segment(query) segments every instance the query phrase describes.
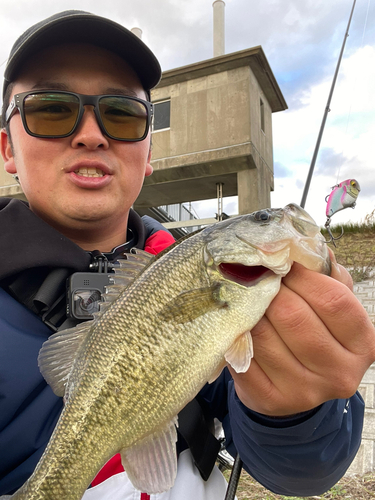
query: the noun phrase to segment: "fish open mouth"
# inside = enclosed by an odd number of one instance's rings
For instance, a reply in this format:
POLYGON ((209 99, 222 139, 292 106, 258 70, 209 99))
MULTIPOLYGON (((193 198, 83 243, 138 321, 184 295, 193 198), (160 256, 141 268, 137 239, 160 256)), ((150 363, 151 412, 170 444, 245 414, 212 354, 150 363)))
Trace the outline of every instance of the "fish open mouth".
POLYGON ((254 286, 262 280, 270 276, 275 274, 272 270, 266 267, 262 266, 248 266, 240 264, 232 263, 221 263, 218 267, 223 277, 244 286, 249 287, 254 286))

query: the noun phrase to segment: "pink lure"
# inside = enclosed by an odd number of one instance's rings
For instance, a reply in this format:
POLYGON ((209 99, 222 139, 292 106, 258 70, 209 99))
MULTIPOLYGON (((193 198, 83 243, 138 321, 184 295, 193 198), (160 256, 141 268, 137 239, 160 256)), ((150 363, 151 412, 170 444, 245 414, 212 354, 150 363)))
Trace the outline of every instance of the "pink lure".
POLYGON ((354 208, 356 203, 357 198, 360 191, 360 187, 358 182, 354 179, 348 179, 333 187, 331 193, 326 199, 327 203, 326 210, 326 214, 328 218, 337 212, 343 209, 350 207, 354 208))

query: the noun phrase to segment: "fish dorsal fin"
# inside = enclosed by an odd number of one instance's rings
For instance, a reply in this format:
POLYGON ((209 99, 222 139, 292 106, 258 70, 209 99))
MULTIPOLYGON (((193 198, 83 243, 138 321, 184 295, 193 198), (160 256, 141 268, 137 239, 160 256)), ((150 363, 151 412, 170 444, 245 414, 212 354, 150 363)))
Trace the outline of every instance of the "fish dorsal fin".
POLYGON ((154 255, 141 249, 134 248, 130 251, 131 252, 126 254, 128 262, 129 261, 143 263, 143 265, 147 265, 150 261, 154 259, 154 255))
POLYGON ((126 276, 130 275, 135 276, 141 273, 144 269, 148 267, 153 260, 155 260, 156 256, 142 250, 135 250, 132 252, 123 256, 127 258, 120 259, 117 261, 118 265, 115 269, 115 282, 117 277, 126 276))
POLYGON ((111 302, 109 301, 104 301, 99 304, 99 313, 94 313, 93 315, 95 319, 99 316, 100 316, 106 312, 110 307, 111 306, 111 302))
POLYGON ((239 337, 235 341, 225 355, 226 361, 232 366, 234 370, 238 373, 246 372, 250 366, 251 360, 253 356, 253 344, 252 337, 250 331, 247 331, 239 337))
POLYGON ((115 273, 112 279, 112 283, 106 287, 106 293, 102 295, 103 302, 100 306, 100 312, 94 316, 96 317, 101 316, 108 308, 106 304, 110 304, 116 300, 122 291, 123 291, 134 282, 137 278, 154 260, 155 256, 144 251, 136 249, 137 250, 125 255, 126 258, 120 259, 117 261, 117 265, 114 269, 115 273))
POLYGON ((163 431, 151 435, 129 448, 123 449, 121 452, 122 463, 130 480, 135 488, 149 494, 154 494, 163 492, 171 488, 174 483, 177 471, 177 461, 176 448, 177 434, 176 430, 177 420, 176 416, 163 431))
POLYGON ((146 269, 151 263, 155 258, 155 256, 142 250, 137 250, 123 256, 126 258, 118 259, 116 265, 114 268, 115 275, 114 273, 113 283, 124 288, 134 281, 134 279, 146 269))
POLYGON ((64 396, 68 379, 75 359, 80 348, 89 333, 94 322, 88 321, 73 328, 60 331, 50 336, 48 340, 43 345, 39 353, 38 360, 38 364, 41 372, 46 381, 51 387, 54 393, 58 396, 64 396))
POLYGON ((180 294, 165 305, 161 313, 161 317, 166 321, 172 321, 179 324, 187 323, 205 314, 210 311, 216 310, 227 306, 227 303, 221 298, 221 284, 217 283, 208 287, 204 287, 185 291, 180 294))

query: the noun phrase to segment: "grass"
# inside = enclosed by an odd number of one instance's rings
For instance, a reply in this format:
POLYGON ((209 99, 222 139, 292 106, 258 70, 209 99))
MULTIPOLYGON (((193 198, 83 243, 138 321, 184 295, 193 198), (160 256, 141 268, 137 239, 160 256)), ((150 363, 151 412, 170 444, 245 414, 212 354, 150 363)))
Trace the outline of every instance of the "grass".
MULTIPOLYGON (((373 277, 375 272, 375 209, 372 213, 368 214, 362 222, 358 223, 352 223, 336 226, 332 226, 331 230, 334 236, 340 236, 342 227, 344 232, 343 237, 336 242, 336 248, 332 243, 328 243, 334 251, 338 262, 348 269, 352 277, 354 282, 358 283, 373 277)), ((321 232, 328 240, 328 232, 324 227, 321 232)))
MULTIPOLYGON (((356 223, 349 223, 336 225, 332 225, 331 228, 332 233, 336 236, 339 236, 341 233, 341 227, 344 231, 344 233, 352 233, 356 234, 375 233, 375 208, 371 213, 366 215, 363 221, 356 223)), ((326 229, 322 227, 322 234, 327 235, 328 233, 326 229)))

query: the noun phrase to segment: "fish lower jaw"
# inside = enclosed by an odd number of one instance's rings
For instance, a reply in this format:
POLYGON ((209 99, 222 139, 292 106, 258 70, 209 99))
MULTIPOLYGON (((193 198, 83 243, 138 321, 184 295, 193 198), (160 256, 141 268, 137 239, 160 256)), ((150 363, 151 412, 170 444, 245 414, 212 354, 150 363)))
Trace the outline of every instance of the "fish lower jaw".
POLYGON ((292 263, 291 261, 275 266, 264 266, 267 267, 269 269, 275 274, 279 275, 284 276, 290 271, 292 263))

